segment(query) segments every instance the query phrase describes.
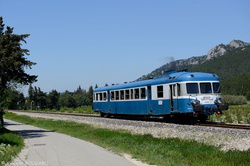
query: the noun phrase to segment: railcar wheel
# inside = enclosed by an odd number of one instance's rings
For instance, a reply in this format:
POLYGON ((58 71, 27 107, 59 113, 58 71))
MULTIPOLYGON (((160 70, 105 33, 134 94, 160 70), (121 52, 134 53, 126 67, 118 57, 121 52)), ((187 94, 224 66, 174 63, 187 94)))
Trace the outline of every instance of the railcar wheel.
POLYGON ((209 117, 204 115, 202 116, 201 116, 198 118, 200 122, 206 122, 206 121, 208 118, 209 117))
POLYGON ((171 116, 169 115, 165 115, 164 117, 164 121, 167 122, 171 122, 172 120, 171 116))
POLYGON ((100 116, 103 117, 105 116, 105 113, 101 112, 100 111, 100 116))
POLYGON ((108 113, 104 113, 102 112, 101 111, 100 116, 106 118, 110 118, 111 116, 112 115, 108 113))

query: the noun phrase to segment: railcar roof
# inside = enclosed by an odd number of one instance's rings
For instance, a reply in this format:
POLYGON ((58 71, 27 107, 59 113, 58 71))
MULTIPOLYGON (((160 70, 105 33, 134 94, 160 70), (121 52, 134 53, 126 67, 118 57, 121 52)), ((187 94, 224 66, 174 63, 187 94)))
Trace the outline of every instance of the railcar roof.
POLYGON ((116 85, 107 86, 94 89, 95 93, 96 91, 100 91, 115 90, 120 89, 133 88, 151 85, 154 85, 168 83, 180 82, 187 81, 219 81, 219 79, 217 75, 208 73, 194 72, 172 72, 172 73, 160 76, 161 77, 156 77, 152 79, 139 81, 130 82, 116 85))

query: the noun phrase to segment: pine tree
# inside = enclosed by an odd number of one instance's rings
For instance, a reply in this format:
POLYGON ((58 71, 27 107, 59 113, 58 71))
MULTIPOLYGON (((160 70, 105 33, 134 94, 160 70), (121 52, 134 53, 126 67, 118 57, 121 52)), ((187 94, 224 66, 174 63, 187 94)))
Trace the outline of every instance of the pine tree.
MULTIPOLYGON (((37 77, 38 76, 26 74, 25 69, 29 68, 30 70, 32 66, 37 64, 28 60, 24 57, 29 55, 29 51, 30 50, 21 48, 22 44, 22 42, 26 43, 25 39, 30 35, 28 34, 24 34, 20 35, 14 34, 13 33, 14 28, 7 26, 5 31, 5 26, 3 23, 3 19, 4 18, 0 17, 0 103, 0 108, 1 112, 3 112, 4 102, 5 100, 5 91, 11 84, 13 82, 20 84, 24 84, 27 85, 36 81, 37 77)), ((3 113, 1 113, 0 117, 2 117, 3 113)), ((2 124, 3 126, 3 121, 2 124)))

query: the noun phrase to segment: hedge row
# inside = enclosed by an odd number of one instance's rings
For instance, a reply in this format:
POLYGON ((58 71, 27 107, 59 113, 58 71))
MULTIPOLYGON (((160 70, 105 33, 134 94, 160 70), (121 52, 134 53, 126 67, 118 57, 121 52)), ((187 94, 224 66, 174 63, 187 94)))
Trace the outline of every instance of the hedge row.
POLYGON ((247 104, 247 98, 245 96, 241 96, 227 95, 222 95, 222 100, 224 104, 233 105, 240 105, 247 104))

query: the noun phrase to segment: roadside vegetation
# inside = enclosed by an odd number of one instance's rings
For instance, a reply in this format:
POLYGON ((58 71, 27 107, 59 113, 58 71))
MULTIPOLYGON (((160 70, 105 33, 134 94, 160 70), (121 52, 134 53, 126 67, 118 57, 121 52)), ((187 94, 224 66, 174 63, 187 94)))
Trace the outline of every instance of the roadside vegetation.
POLYGON ((6 129, 6 128, 1 127, 0 130, 0 166, 4 165, 12 160, 21 150, 24 146, 24 142, 23 138, 19 135, 6 129))
POLYGON ((73 108, 63 107, 58 110, 56 109, 47 109, 49 108, 42 110, 30 110, 30 109, 26 111, 31 111, 46 112, 51 112, 66 113, 72 113, 87 114, 100 114, 98 113, 93 111, 92 106, 80 106, 82 107, 73 108))
POLYGON ((75 113, 90 114, 97 114, 97 113, 93 111, 92 106, 80 106, 82 107, 73 108, 63 107, 59 109, 61 110, 51 109, 47 109, 41 111, 50 112, 60 112, 71 113, 75 113))
POLYGON ((27 116, 12 114, 14 113, 5 113, 5 118, 51 130, 73 136, 93 143, 103 147, 109 150, 119 154, 127 153, 140 160, 149 164, 160 165, 164 166, 167 165, 188 165, 192 166, 201 165, 248 165, 250 161, 250 150, 242 152, 240 151, 232 151, 224 152, 219 150, 218 148, 193 141, 186 141, 175 138, 168 139, 164 139, 154 138, 150 135, 138 135, 132 134, 128 131, 122 130, 112 130, 97 128, 90 125, 84 124, 68 121, 56 120, 52 120, 40 118, 31 118, 27 116))
POLYGON ((250 101, 247 101, 247 99, 245 96, 227 95, 223 95, 222 97, 223 103, 229 105, 229 109, 224 111, 222 115, 218 114, 213 114, 211 117, 210 115, 209 121, 216 122, 232 123, 237 124, 250 124, 250 101))
POLYGON ((229 110, 223 111, 223 114, 221 115, 215 114, 211 116, 209 121, 218 122, 230 123, 241 124, 250 124, 250 105, 248 104, 246 105, 233 105, 229 106, 229 110))

